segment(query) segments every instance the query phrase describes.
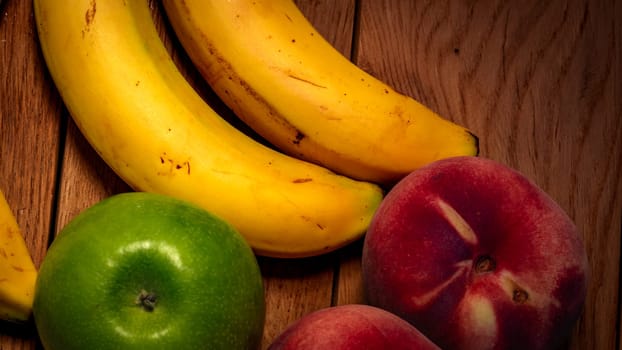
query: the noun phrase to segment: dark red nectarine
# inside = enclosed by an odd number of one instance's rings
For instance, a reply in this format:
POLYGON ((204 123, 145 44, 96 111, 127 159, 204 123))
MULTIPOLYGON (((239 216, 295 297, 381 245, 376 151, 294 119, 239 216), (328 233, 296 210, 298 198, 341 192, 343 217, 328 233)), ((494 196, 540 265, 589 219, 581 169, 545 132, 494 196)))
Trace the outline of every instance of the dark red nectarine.
POLYGON ((439 350, 439 348, 431 342, 415 328, 407 322, 384 310, 366 305, 350 304, 321 309, 308 314, 291 325, 270 345, 269 350, 383 350, 387 349, 396 350, 439 350))
POLYGON ((565 340, 582 311, 586 293, 588 266, 585 250, 574 223, 556 202, 533 182, 517 171, 495 161, 479 157, 456 157, 435 162, 408 175, 391 189, 376 212, 364 241, 362 263, 364 287, 369 303, 387 310, 407 320, 443 349, 554 349, 565 340))

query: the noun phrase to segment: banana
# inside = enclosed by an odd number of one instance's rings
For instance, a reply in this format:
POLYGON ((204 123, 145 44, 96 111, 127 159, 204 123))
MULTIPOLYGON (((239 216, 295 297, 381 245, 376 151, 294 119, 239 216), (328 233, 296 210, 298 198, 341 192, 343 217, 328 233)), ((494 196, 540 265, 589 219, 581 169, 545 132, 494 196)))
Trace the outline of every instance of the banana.
POLYGON ((323 165, 339 173, 358 179, 383 183, 394 183, 412 170, 438 159, 460 155, 478 155, 478 138, 468 130, 443 118, 412 98, 400 93, 356 66, 326 41, 291 0, 163 0, 164 6, 169 19, 181 43, 205 79, 219 96, 239 117, 270 142, 290 155, 323 165))
POLYGON ((316 165, 293 158, 263 145, 229 124, 202 99, 178 70, 161 40, 152 19, 148 1, 105 0, 34 0, 36 22, 44 58, 57 88, 69 112, 84 136, 107 164, 136 191, 156 192, 190 201, 231 223, 246 239, 258 255, 287 258, 317 255, 336 249, 362 236, 383 196, 383 191, 375 184, 353 180, 316 165))
POLYGON ((0 191, 0 319, 17 322, 25 322, 31 317, 34 289, 37 276, 37 272, 19 227, 2 191, 0 191))

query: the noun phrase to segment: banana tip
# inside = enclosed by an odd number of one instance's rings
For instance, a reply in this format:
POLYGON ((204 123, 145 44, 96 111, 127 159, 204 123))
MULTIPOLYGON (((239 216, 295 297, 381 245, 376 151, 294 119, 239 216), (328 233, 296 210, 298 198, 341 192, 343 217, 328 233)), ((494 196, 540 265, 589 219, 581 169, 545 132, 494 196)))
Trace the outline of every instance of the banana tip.
POLYGON ((475 156, 479 156, 480 152, 479 137, 472 132, 468 130, 467 131, 467 132, 471 137, 473 140, 475 150, 474 155, 475 156))

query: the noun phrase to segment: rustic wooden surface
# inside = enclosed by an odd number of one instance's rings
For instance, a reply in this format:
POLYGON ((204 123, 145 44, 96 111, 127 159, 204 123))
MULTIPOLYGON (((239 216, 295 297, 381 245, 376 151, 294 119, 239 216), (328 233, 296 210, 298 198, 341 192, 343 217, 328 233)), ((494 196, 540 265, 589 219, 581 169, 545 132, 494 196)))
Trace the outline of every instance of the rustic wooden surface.
MULTIPOLYGON (((622 201, 622 21, 622 4, 614 0, 481 1, 415 0, 297 0, 297 4, 325 36, 348 57, 369 72, 419 100, 447 118, 472 129, 481 139, 481 155, 517 168, 547 191, 574 219, 584 239, 591 268, 591 277, 585 310, 568 342, 568 349, 620 349, 620 264, 622 201)), ((37 267, 41 262, 52 237, 77 213, 107 196, 130 190, 95 153, 72 123, 47 72, 39 49, 30 0, 3 0, 0 9, 0 183, 22 229, 37 267)), ((316 258, 289 260, 259 258, 265 281, 267 308, 264 348, 287 325, 308 312, 331 305, 364 302, 360 277, 361 241, 339 251, 316 258)), ((40 349, 34 324, 19 327, 0 323, 0 349, 40 349)), ((201 82, 161 16, 159 21, 166 43, 187 76, 207 100, 222 108, 207 87, 201 82)))

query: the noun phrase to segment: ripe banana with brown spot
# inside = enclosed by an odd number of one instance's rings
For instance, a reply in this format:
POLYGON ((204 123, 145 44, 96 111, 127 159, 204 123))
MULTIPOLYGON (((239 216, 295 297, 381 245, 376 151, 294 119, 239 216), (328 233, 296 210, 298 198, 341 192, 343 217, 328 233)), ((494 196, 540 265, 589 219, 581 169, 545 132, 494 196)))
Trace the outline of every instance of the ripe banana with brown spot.
POLYGON ((230 223, 243 235, 258 254, 277 257, 297 257, 321 254, 338 248, 360 237, 365 231, 382 197, 379 186, 338 175, 322 167, 290 157, 260 144, 226 122, 198 95, 179 72, 156 31, 147 0, 126 1, 122 0, 35 0, 35 13, 40 42, 49 71, 73 119, 88 141, 114 171, 135 190, 161 193, 190 201, 219 216, 230 223))
POLYGON ((31 316, 37 272, 19 227, 2 191, 0 191, 0 319, 17 322, 26 322, 31 316))
POLYGON ((166 12, 179 39, 202 75, 226 104, 244 121, 274 145, 291 155, 317 163, 354 178, 391 184, 411 171, 435 160, 452 156, 478 154, 478 139, 472 132, 441 117, 412 98, 398 92, 353 64, 323 38, 291 0, 163 0, 166 12))

